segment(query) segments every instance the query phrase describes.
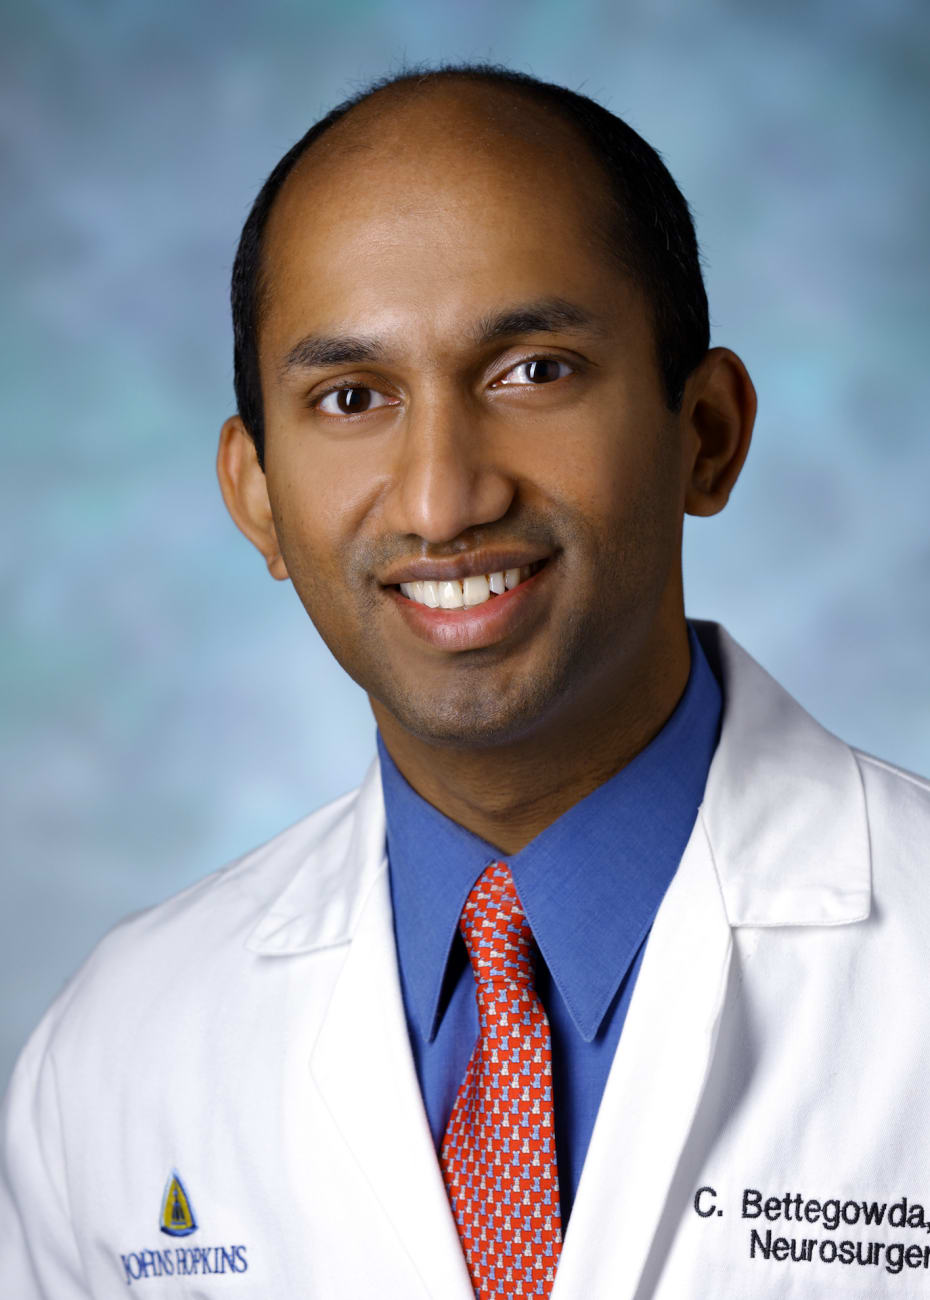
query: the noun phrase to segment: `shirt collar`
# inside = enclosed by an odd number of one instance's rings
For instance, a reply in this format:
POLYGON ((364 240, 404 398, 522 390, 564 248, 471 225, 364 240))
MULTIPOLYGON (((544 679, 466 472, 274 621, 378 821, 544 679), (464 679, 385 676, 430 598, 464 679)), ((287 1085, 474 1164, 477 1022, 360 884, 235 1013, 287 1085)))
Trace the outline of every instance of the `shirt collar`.
POLYGON ((718 735, 721 710, 721 691, 690 626, 691 670, 684 694, 662 730, 627 766, 561 816, 518 853, 509 857, 439 812, 418 795, 399 772, 378 735, 385 804, 395 933, 408 1010, 423 1038, 433 1039, 441 1017, 444 980, 461 910, 478 876, 492 860, 507 860, 538 947, 583 1039, 593 1039, 655 916, 656 910, 677 868, 695 820, 718 735))

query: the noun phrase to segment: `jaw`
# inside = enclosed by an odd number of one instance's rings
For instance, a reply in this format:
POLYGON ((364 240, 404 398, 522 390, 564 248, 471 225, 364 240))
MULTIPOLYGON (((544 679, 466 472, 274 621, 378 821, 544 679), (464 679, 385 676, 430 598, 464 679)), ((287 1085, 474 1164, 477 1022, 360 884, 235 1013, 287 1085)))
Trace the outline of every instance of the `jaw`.
POLYGON ((599 701, 590 711, 597 714, 603 692, 590 683, 599 666, 595 660, 586 663, 586 647, 598 641, 588 619, 559 617, 558 605, 546 607, 546 616, 521 629, 522 634, 461 651, 438 651, 404 628, 407 653, 392 655, 393 671, 380 672, 368 691, 382 733, 402 732, 421 745, 464 750, 472 748, 484 754, 496 747, 506 751, 529 744, 550 745, 543 737, 571 723, 570 713, 586 709, 581 696, 590 693, 599 701))
MULTIPOLYGON (((482 647, 456 652, 438 651, 402 626, 400 640, 377 656, 380 670, 364 683, 382 733, 402 735, 428 752, 431 747, 488 754, 496 748, 513 760, 519 752, 530 762, 535 751, 560 768, 571 763, 569 753, 626 751, 625 733, 648 741, 675 706, 687 679, 689 658, 680 571, 655 602, 632 590, 611 593, 611 599, 552 565, 552 587, 536 619, 528 620, 518 634, 482 647)), ((532 582, 547 580, 548 565, 532 582)))

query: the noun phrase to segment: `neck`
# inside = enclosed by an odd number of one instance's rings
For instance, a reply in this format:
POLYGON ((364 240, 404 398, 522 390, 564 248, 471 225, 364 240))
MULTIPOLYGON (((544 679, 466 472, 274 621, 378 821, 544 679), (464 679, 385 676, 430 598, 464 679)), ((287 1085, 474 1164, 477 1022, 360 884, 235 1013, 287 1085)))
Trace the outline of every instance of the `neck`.
POLYGON ((408 783, 439 811, 508 855, 516 853, 565 812, 629 763, 659 733, 685 691, 690 667, 690 649, 683 617, 678 635, 629 671, 611 695, 600 691, 583 708, 573 707, 570 717, 555 716, 530 735, 502 745, 458 748, 436 744, 405 730, 377 700, 370 700, 385 746, 408 783))

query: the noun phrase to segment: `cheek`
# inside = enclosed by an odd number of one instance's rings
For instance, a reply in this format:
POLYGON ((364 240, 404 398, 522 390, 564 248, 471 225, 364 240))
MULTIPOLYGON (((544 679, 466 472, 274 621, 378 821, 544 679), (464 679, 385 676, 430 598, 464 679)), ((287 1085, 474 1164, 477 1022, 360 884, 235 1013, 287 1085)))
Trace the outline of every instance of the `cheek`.
POLYGON ((325 573, 344 566, 351 556, 353 546, 363 534, 366 522, 379 491, 380 479, 371 454, 330 441, 292 434, 269 440, 266 463, 267 485, 278 539, 290 569, 292 563, 325 573))
POLYGON ((674 518, 678 510, 679 486, 679 468, 673 430, 667 427, 656 427, 654 414, 651 422, 586 421, 582 427, 564 429, 560 443, 547 454, 546 478, 556 498, 570 504, 600 530, 615 533, 623 530, 623 520, 641 521, 644 516, 674 518))
MULTIPOLYGON (((292 585, 315 624, 343 622, 349 585, 344 570, 344 557, 347 547, 344 518, 335 494, 320 490, 320 477, 301 476, 283 487, 269 480, 269 494, 278 542, 292 585)), ((321 625, 321 633, 328 639, 321 625)))

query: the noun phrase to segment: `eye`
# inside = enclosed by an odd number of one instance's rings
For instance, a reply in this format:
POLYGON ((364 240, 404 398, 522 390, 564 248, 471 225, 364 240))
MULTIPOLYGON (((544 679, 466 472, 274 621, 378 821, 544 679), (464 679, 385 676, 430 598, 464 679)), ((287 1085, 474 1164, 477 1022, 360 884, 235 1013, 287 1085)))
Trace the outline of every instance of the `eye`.
POLYGON ((518 386, 541 385, 553 382, 572 373, 572 367, 565 362, 555 358, 535 358, 521 362, 515 366, 498 382, 504 386, 518 386))
POLYGON ((349 416, 364 413, 393 403, 385 395, 371 388, 362 386, 356 387, 345 386, 326 393, 315 404, 317 409, 331 416, 349 416))

